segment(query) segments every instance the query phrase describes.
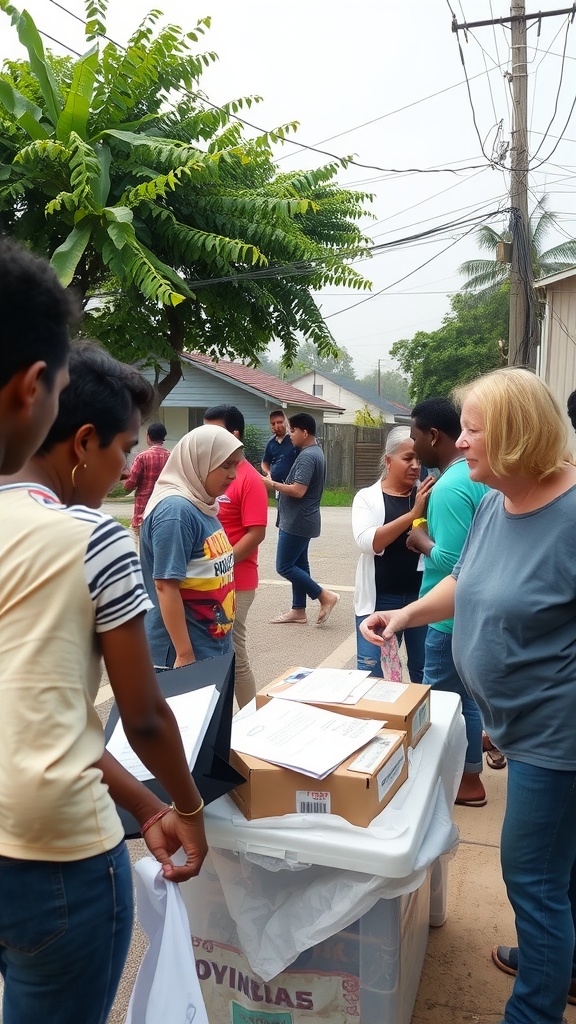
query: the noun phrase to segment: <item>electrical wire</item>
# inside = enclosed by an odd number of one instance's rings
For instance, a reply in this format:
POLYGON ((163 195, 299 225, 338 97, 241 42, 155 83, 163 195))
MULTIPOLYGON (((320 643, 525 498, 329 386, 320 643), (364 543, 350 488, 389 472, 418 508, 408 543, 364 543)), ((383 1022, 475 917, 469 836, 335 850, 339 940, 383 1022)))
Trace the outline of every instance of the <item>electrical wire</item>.
POLYGON ((453 18, 452 28, 455 34, 456 39, 467 88, 467 92, 472 115, 472 119, 479 143, 482 154, 492 167, 495 163, 488 157, 484 149, 481 135, 478 126, 471 90, 462 47, 459 36, 458 31, 455 27, 457 21, 456 16, 450 4, 450 0, 446 0, 448 6, 453 18))
MULTIPOLYGON (((498 64, 497 65, 500 69, 504 65, 501 61, 499 49, 497 41, 495 24, 492 25, 494 43, 496 51, 498 64)), ((510 122, 510 103, 508 89, 505 86, 504 90, 504 94, 507 110, 508 118, 508 122, 510 122)), ((492 4, 492 0, 489 0, 490 16, 494 23, 494 17, 492 4)))
POLYGON ((330 314, 324 316, 323 319, 327 320, 353 309, 381 295, 416 273, 442 255, 474 230, 474 225, 457 238, 450 242, 450 244, 413 270, 394 281, 389 285, 354 303, 342 309, 330 314))
MULTIPOLYGON (((379 165, 363 163, 354 159, 350 156, 343 157, 337 154, 292 139, 285 134, 282 142, 304 150, 314 152, 336 161, 345 166, 356 166, 363 169, 379 171, 386 174, 397 175, 410 173, 425 174, 449 173, 457 174, 465 170, 476 170, 485 167, 480 164, 474 164, 455 170, 449 167, 421 168, 384 168, 379 165)), ((199 95, 204 103, 212 109, 225 112, 227 116, 256 131, 261 135, 275 135, 277 132, 267 130, 214 103, 204 94, 194 94, 189 90, 182 90, 183 93, 191 98, 197 99, 199 95)), ((48 1, 85 25, 86 21, 55 0, 48 1)), ((116 42, 107 35, 102 35, 120 49, 126 51, 126 47, 116 42)), ((51 40, 74 52, 80 57, 79 53, 57 39, 51 40)))
POLYGON ((549 131, 555 119, 557 113, 565 66, 565 55, 567 46, 569 30, 571 25, 571 17, 566 17, 566 28, 561 67, 557 91, 555 100, 553 113, 546 130, 539 145, 531 159, 534 160, 537 156, 545 142, 549 131))

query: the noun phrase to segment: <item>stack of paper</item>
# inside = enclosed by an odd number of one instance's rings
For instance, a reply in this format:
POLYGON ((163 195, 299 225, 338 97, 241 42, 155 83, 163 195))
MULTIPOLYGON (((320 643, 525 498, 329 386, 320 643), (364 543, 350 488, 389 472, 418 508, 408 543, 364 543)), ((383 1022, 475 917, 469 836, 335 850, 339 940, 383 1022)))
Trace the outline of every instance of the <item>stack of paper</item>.
POLYGON ((234 750, 302 773, 317 779, 323 779, 345 760, 371 740, 382 729, 382 722, 355 718, 289 701, 281 701, 274 699, 257 711, 233 722, 231 745, 234 750))
MULTIPOLYGON (((185 755, 191 771, 193 768, 219 696, 216 686, 211 685, 166 699, 175 717, 181 734, 185 755)), ((151 780, 153 776, 132 749, 126 737, 121 720, 119 720, 111 736, 106 748, 131 774, 141 781, 151 780)))
POLYGON ((279 686, 284 688, 273 695, 279 698, 301 702, 320 703, 328 703, 355 705, 373 685, 374 681, 368 671, 335 669, 331 668, 311 669, 300 668, 280 682, 279 686), (292 684, 286 688, 287 683, 292 684))

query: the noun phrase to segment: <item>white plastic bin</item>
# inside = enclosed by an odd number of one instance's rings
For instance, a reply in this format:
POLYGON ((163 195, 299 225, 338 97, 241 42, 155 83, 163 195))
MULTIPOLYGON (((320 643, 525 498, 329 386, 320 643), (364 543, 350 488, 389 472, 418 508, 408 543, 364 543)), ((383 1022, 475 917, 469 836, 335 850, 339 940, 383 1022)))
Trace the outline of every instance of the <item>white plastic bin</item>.
POLYGON ((194 940, 198 971, 211 1024, 304 1024, 319 1017, 327 1024, 345 1024, 355 1018, 359 1024, 409 1024, 425 955, 430 915, 430 883, 433 876, 433 924, 444 923, 448 863, 440 858, 453 847, 456 834, 450 813, 464 763, 466 739, 459 698, 452 693, 431 694, 431 727, 415 750, 408 781, 368 829, 355 828, 338 819, 328 822, 322 815, 298 816, 247 822, 227 796, 206 808, 205 823, 211 853, 199 877, 181 886, 194 940))
POLYGON ((252 970, 241 949, 234 923, 228 912, 219 880, 209 859, 199 879, 180 886, 190 920, 198 974, 210 1024, 307 1024, 319 1017, 327 1024, 350 1024, 351 1019, 361 1024, 410 1024, 427 944, 430 897, 430 871, 418 891, 388 900, 382 899, 357 921, 302 953, 289 968, 266 982, 252 970))

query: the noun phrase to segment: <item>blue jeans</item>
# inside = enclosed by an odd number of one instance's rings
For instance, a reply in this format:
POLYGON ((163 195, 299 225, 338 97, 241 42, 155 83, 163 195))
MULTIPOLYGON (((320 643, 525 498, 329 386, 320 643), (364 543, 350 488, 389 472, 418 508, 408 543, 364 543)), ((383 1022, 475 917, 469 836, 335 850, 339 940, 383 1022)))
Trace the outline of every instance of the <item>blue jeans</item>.
POLYGON ((308 556, 308 550, 310 539, 294 535, 280 529, 278 539, 276 559, 276 572, 292 584, 292 609, 302 610, 306 608, 306 598, 310 597, 311 601, 318 599, 323 589, 310 575, 310 570, 308 556))
MULTIPOLYGON (((404 638, 406 646, 409 678, 412 682, 421 683, 423 679, 424 667, 424 651, 427 626, 409 628, 396 634, 399 646, 404 638)), ((379 649, 363 637, 360 632, 360 625, 367 616, 356 616, 357 664, 357 668, 364 671, 369 670, 371 676, 381 676, 380 667, 379 649)), ((401 608, 418 599, 418 592, 407 594, 378 594, 374 611, 386 611, 401 608)))
POLYGON ((440 631, 432 627, 428 627, 425 645, 425 659, 424 682, 438 690, 456 693, 460 696, 462 703, 462 711, 465 721, 468 746, 465 759, 464 772, 478 774, 482 772, 482 721, 477 704, 468 694, 456 670, 452 656, 452 635, 440 631))
POLYGON ((509 898, 515 913, 519 953, 519 970, 505 1013, 506 1024, 561 1024, 571 977, 576 976, 575 945, 576 885, 576 772, 546 769, 518 761, 508 756, 508 780, 506 809, 501 838, 501 864, 509 898))
POLYGON ((42 1021, 59 1024, 104 1024, 111 1009, 130 944, 133 913, 131 867, 126 847, 123 842, 110 852, 74 862, 39 862, 0 857, 0 968, 4 981, 3 1024, 38 1024, 42 1021))

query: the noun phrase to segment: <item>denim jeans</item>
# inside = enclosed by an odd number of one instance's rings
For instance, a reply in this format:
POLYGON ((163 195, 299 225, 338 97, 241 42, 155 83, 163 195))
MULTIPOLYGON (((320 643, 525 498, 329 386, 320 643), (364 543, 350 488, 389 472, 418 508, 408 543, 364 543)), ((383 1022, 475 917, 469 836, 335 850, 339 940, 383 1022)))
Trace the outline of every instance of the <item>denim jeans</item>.
MULTIPOLYGON (((423 679, 424 665, 424 652, 427 626, 409 628, 396 634, 399 646, 403 638, 406 645, 409 678, 412 682, 421 683, 423 679)), ((372 676, 380 676, 380 664, 379 649, 363 637, 360 632, 360 625, 367 616, 356 616, 357 662, 357 668, 364 671, 369 670, 372 676)), ((418 599, 418 592, 407 594, 378 594, 374 611, 386 611, 401 608, 418 599)))
POLYGON ((110 1011, 128 952, 132 928, 133 906, 130 861, 123 842, 108 853, 72 862, 39 862, 0 857, 0 969, 5 981, 3 1012, 3 1024, 38 1024, 43 1021, 53 1024, 104 1024, 110 1011))
POLYGON ((501 841, 501 864, 509 898, 515 913, 519 953, 519 970, 505 1013, 506 1024, 561 1024, 571 978, 576 975, 575 947, 576 887, 576 772, 546 769, 515 760, 508 755, 508 782, 506 808, 501 841))
POLYGON ((465 773, 481 773, 483 760, 482 749, 482 723, 479 709, 476 703, 468 694, 456 670, 452 656, 452 635, 440 631, 432 627, 428 627, 425 645, 425 666, 423 682, 438 690, 456 693, 460 696, 462 703, 462 712, 465 720, 467 740, 467 749, 464 768, 465 773))
POLYGON ((276 572, 292 584, 292 609, 301 610, 306 608, 306 598, 310 597, 311 601, 318 599, 323 588, 312 579, 309 566, 308 553, 310 538, 297 536, 280 529, 278 539, 276 559, 276 572))

